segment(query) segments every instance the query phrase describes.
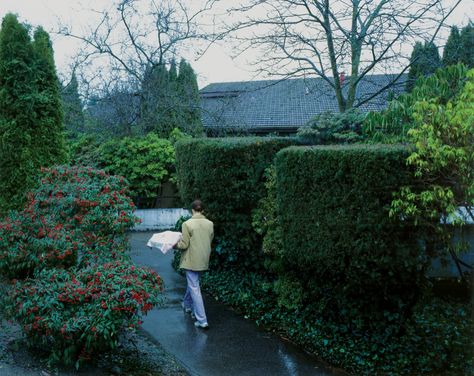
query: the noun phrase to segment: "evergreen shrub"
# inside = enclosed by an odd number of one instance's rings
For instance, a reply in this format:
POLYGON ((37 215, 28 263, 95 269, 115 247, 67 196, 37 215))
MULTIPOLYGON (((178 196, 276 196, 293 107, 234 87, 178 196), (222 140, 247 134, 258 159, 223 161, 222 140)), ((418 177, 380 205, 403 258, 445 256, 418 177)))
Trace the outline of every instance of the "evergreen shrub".
POLYGON ((162 280, 153 271, 133 265, 127 252, 128 246, 126 231, 133 227, 136 219, 133 215, 134 204, 127 195, 128 189, 126 180, 122 177, 110 176, 103 171, 85 167, 60 166, 42 170, 39 188, 29 194, 27 206, 20 212, 11 212, 0 224, 0 273, 11 279, 9 293, 0 297, 8 318, 18 321, 27 336, 29 345, 45 350, 50 363, 61 363, 78 366, 93 355, 117 346, 119 332, 139 324, 139 316, 158 304, 162 290, 162 280))
POLYGON ((72 365, 90 359, 95 352, 115 348, 118 344, 118 333, 125 328, 134 328, 140 324, 140 314, 147 312, 160 302, 160 290, 162 286, 162 279, 153 271, 136 267, 129 263, 116 261, 111 263, 96 264, 80 269, 44 269, 35 278, 13 284, 6 309, 9 316, 21 323, 30 344, 48 351, 50 363, 61 363, 72 365))
POLYGON ((200 198, 204 202, 206 215, 215 223, 215 233, 218 245, 215 250, 220 263, 233 263, 240 262, 250 266, 255 266, 261 255, 260 246, 260 237, 252 228, 252 212, 256 207, 259 200, 265 195, 264 176, 265 170, 271 163, 275 155, 279 150, 295 143, 295 139, 287 138, 269 138, 250 137, 242 138, 195 139, 179 141, 176 145, 176 154, 178 186, 183 202, 189 204, 196 198, 200 198))
POLYGON ((416 233, 400 219, 388 217, 393 193, 402 186, 410 184, 412 177, 406 166, 407 149, 399 146, 385 146, 356 145, 346 146, 292 147, 278 153, 276 159, 276 173, 277 206, 282 235, 281 262, 284 268, 283 275, 291 286, 296 279, 302 284, 310 302, 318 302, 318 312, 326 319, 347 325, 348 330, 375 329, 381 324, 385 330, 397 329, 411 314, 412 309, 419 297, 424 280, 423 273, 426 262, 416 238, 416 233))
POLYGON ((18 21, 17 16, 10 13, 3 18, 0 33, 0 178, 0 212, 4 214, 11 209, 20 209, 26 201, 25 193, 32 189, 35 185, 37 173, 41 168, 65 162, 66 156, 63 121, 63 114, 60 101, 59 84, 55 69, 52 44, 47 33, 40 27, 35 30, 33 41, 30 35, 30 28, 18 21))

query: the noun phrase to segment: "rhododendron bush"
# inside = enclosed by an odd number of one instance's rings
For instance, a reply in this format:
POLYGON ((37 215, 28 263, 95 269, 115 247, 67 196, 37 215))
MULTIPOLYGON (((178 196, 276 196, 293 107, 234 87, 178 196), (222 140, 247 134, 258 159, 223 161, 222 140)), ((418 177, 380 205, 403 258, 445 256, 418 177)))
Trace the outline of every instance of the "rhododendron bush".
POLYGON ((9 278, 14 278, 9 294, 4 301, 7 315, 21 324, 31 345, 48 349, 50 363, 79 364, 97 352, 114 348, 117 344, 119 333, 127 328, 133 328, 140 324, 140 317, 159 303, 163 286, 161 278, 153 271, 133 265, 127 252, 128 244, 126 233, 137 221, 133 214, 134 204, 128 196, 127 182, 121 177, 111 176, 102 171, 89 168, 61 166, 43 170, 39 188, 29 193, 26 207, 21 212, 11 212, 0 224, 0 273, 9 278))
POLYGON ((51 351, 50 361, 71 364, 88 359, 97 351, 113 348, 117 345, 117 334, 125 328, 133 328, 140 324, 140 313, 145 313, 160 302, 158 292, 162 285, 160 277, 155 273, 142 268, 138 268, 128 263, 115 262, 98 265, 94 265, 81 270, 45 269, 38 273, 37 278, 16 283, 11 295, 10 303, 7 307, 9 315, 21 323, 24 331, 33 343, 51 351))

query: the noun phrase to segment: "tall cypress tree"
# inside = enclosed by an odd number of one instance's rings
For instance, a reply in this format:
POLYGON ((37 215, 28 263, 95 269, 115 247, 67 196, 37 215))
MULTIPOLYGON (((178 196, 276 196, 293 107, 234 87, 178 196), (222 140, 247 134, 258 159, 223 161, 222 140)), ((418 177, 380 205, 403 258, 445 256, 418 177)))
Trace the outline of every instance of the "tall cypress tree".
POLYGON ((183 59, 180 62, 178 80, 178 94, 181 99, 180 103, 182 104, 182 125, 180 128, 186 133, 197 136, 201 135, 203 131, 201 116, 200 99, 196 75, 190 64, 183 59))
POLYGON ((33 47, 35 54, 36 86, 38 98, 36 105, 38 118, 35 129, 37 146, 41 151, 38 156, 37 166, 48 166, 66 161, 66 154, 64 133, 63 114, 62 104, 60 90, 60 84, 56 72, 54 60, 54 54, 51 41, 48 34, 42 27, 38 27, 34 34, 33 47))
POLYGON ((460 35, 459 30, 455 25, 451 29, 448 39, 443 52, 443 64, 445 67, 456 64, 460 61, 462 48, 461 39, 460 35))
POLYGON ((434 43, 430 42, 426 42, 423 44, 420 42, 416 42, 410 59, 410 68, 406 88, 409 93, 413 88, 417 78, 421 76, 426 76, 433 73, 442 66, 438 49, 434 43))
POLYGON ((62 89, 61 95, 64 114, 64 124, 66 129, 71 137, 76 137, 84 132, 85 118, 84 119, 83 105, 79 95, 77 78, 75 73, 73 72, 70 82, 65 86, 62 89))
POLYGON ((169 73, 169 80, 171 83, 177 81, 178 74, 177 73, 177 67, 175 59, 173 59, 170 64, 169 73))
POLYGON ((474 68, 474 26, 472 22, 471 22, 462 29, 460 35, 462 50, 461 56, 459 62, 461 62, 469 68, 474 68))
POLYGON ((144 133, 155 132, 161 137, 167 137, 170 131, 167 122, 167 116, 166 112, 169 108, 167 95, 169 91, 169 75, 165 65, 159 64, 149 68, 145 74, 145 76, 142 87, 141 100, 141 115, 140 117, 141 127, 144 133))
POLYGON ((38 30, 35 45, 31 40, 28 28, 20 23, 15 15, 7 14, 3 19, 0 31, 0 179, 0 210, 19 208, 24 201, 24 195, 35 183, 37 173, 40 167, 63 161, 65 154, 63 141, 61 137, 61 115, 59 99, 59 90, 55 76, 51 45, 43 30, 38 30))

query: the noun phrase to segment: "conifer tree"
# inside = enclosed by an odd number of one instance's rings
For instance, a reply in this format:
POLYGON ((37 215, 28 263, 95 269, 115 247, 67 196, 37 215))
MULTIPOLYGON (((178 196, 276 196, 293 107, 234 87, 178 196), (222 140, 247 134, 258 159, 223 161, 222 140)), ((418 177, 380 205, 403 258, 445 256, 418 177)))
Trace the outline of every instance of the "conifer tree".
POLYGON ((38 27, 34 33, 33 48, 35 53, 36 87, 39 99, 36 103, 38 117, 35 129, 36 131, 36 145, 40 150, 38 157, 37 166, 48 166, 66 161, 66 155, 63 119, 64 121, 60 89, 60 84, 56 72, 54 60, 54 54, 51 41, 48 34, 42 27, 38 27))
POLYGON ((141 127, 144 133, 155 132, 161 137, 167 137, 169 133, 166 116, 166 112, 168 109, 168 100, 167 96, 169 91, 169 74, 164 64, 159 64, 148 69, 145 75, 142 88, 141 111, 140 122, 141 120, 141 127))
POLYGON ((465 65, 469 68, 474 68, 474 26, 472 22, 471 22, 461 30, 460 36, 462 48, 461 56, 459 61, 465 65))
POLYGON ((77 78, 74 72, 73 73, 70 82, 62 88, 62 103, 64 114, 64 121, 65 127, 71 137, 76 137, 84 132, 85 118, 84 119, 83 105, 79 95, 77 78))
POLYGON ((451 29, 448 39, 443 52, 443 64, 445 67, 457 64, 461 59, 461 53, 462 49, 461 38, 459 30, 455 25, 451 29))
POLYGON ((36 175, 41 167, 64 161, 65 153, 61 131, 62 116, 51 45, 48 35, 40 28, 35 34, 35 43, 31 41, 28 28, 19 22, 15 15, 7 14, 3 19, 0 31, 0 179, 0 211, 20 208, 24 200, 24 195, 35 183, 36 175))
POLYGON ((438 49, 434 43, 430 42, 416 42, 410 58, 410 69, 408 75, 406 90, 410 93, 413 88, 417 78, 421 76, 426 76, 433 73, 442 66, 438 49))
POLYGON ((177 72, 177 68, 175 59, 173 59, 170 64, 169 75, 169 81, 172 82, 176 82, 177 80, 178 75, 177 72))
POLYGON ((201 135, 203 130, 202 126, 201 115, 199 91, 196 76, 190 64, 183 59, 180 62, 178 80, 178 94, 181 100, 182 106, 182 123, 181 130, 188 134, 197 136, 201 135))

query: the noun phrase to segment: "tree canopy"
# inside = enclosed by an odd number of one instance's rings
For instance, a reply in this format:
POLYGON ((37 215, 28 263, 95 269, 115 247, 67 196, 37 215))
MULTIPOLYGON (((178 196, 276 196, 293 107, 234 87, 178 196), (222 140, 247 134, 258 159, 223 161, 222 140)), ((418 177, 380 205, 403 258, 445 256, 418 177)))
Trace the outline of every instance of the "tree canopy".
POLYGON ((420 77, 429 75, 433 73, 442 66, 441 60, 438 49, 434 43, 425 41, 424 43, 416 42, 413 49, 410 60, 410 68, 406 88, 408 92, 411 92, 415 84, 416 79, 420 77))
POLYGON ((471 22, 459 31, 458 27, 454 26, 452 28, 443 52, 443 62, 444 66, 450 66, 458 63, 462 63, 470 68, 474 67, 474 26, 471 22))
POLYGON ((48 35, 42 28, 37 28, 32 41, 30 34, 30 28, 20 23, 15 15, 9 13, 3 18, 0 35, 0 165, 0 210, 18 208, 24 200, 24 194, 34 185, 36 176, 40 168, 63 162, 66 157, 63 130, 63 117, 59 92, 59 84, 55 70, 52 45, 48 35))

